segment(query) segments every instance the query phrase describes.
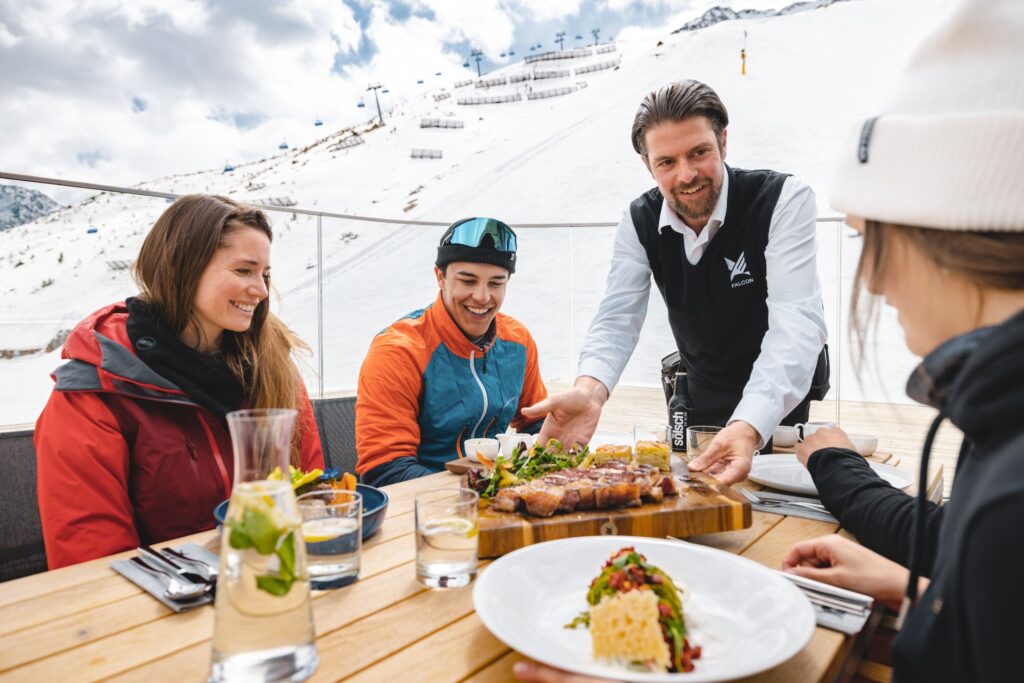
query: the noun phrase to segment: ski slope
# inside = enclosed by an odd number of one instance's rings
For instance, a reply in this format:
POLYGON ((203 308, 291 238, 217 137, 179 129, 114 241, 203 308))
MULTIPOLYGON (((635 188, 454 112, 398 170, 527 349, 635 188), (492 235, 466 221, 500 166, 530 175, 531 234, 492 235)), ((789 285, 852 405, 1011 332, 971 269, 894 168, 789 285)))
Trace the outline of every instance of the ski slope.
MULTIPOLYGON (((219 168, 144 182, 139 187, 176 193, 212 192, 247 200, 285 197, 306 209, 414 220, 450 221, 470 215, 490 215, 512 223, 616 222, 630 200, 654 184, 628 142, 633 113, 646 92, 678 78, 697 78, 716 88, 730 112, 727 162, 742 168, 772 168, 799 176, 816 190, 820 216, 830 216, 828 189, 833 161, 849 131, 876 108, 920 37, 937 22, 947 3, 943 0, 855 0, 793 15, 725 22, 697 31, 672 35, 673 25, 657 31, 624 30, 614 52, 528 66, 519 61, 485 77, 508 77, 528 70, 571 69, 619 58, 618 68, 485 89, 450 83, 400 105, 386 116, 384 127, 359 126, 363 144, 340 150, 331 147, 353 134, 347 129, 304 141, 284 153, 225 172, 219 168), (459 106, 459 97, 521 93, 523 102, 459 106), (458 129, 420 128, 423 118, 454 118, 465 123, 458 129), (530 101, 526 91, 572 86, 572 94, 530 101), (413 148, 442 150, 441 159, 411 159, 413 148), (747 76, 740 76, 739 55, 747 31, 747 76)), ((371 337, 397 317, 433 301, 436 289, 432 268, 440 228, 323 219, 323 345, 317 335, 316 218, 274 212, 273 277, 277 312, 314 347, 304 370, 311 392, 351 390, 371 337)), ((40 349, 90 311, 136 292, 127 270, 111 269, 134 258, 149 226, 167 205, 162 199, 103 194, 29 224, 0 233, 0 352, 40 349)), ((571 381, 580 344, 602 294, 614 228, 525 228, 520 231, 521 253, 503 310, 524 321, 538 340, 543 374, 548 381, 571 381)), ((914 364, 893 316, 883 317, 873 357, 879 371, 857 385, 847 353, 846 330, 837 312, 845 308, 859 244, 835 224, 820 224, 819 264, 832 346, 841 345, 842 398, 854 400, 903 401, 903 381, 914 364)), ((53 385, 48 375, 59 363, 59 349, 0 360, 0 425, 34 421, 53 385)), ((621 381, 635 385, 657 385, 659 358, 674 347, 660 298, 655 292, 638 348, 621 381)))

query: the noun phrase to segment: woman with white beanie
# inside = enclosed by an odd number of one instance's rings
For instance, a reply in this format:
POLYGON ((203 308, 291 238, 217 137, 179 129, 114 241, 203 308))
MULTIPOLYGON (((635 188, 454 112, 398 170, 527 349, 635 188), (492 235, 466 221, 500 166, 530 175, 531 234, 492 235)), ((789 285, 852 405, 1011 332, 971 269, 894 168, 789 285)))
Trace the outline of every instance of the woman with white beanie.
POLYGON ((925 441, 920 480, 925 481, 929 451, 939 424, 948 419, 965 433, 950 501, 941 508, 925 501, 923 487, 916 500, 882 481, 858 454, 841 429, 819 430, 798 447, 797 456, 808 466, 824 503, 861 545, 835 535, 801 543, 791 548, 783 564, 786 571, 870 594, 890 606, 901 607, 902 627, 892 646, 896 681, 1019 681, 1024 673, 1017 648, 1023 634, 1024 594, 1019 584, 1024 572, 1024 80, 1024 4, 1017 0, 968 0, 917 52, 887 107, 859 127, 843 154, 834 182, 833 204, 864 237, 851 315, 862 342, 872 309, 857 311, 864 289, 897 309, 909 349, 925 358, 907 383, 909 397, 939 410, 925 441))
MULTIPOLYGON (((840 429, 819 429, 798 448, 798 457, 808 466, 826 506, 862 545, 835 535, 800 543, 790 550, 782 566, 790 572, 866 593, 901 611, 905 620, 892 648, 895 681, 1009 681, 1024 678, 1024 667, 1018 649, 1024 628, 1024 416, 1024 3, 1019 0, 965 0, 916 53, 887 107, 859 125, 843 153, 834 182, 833 204, 864 237, 851 314, 862 344, 873 306, 858 307, 864 289, 897 309, 909 349, 925 358, 908 382, 908 395, 940 411, 926 438, 920 477, 924 480, 932 441, 940 423, 949 418, 965 435, 950 501, 939 508, 925 500, 923 489, 916 499, 880 480, 840 429)), ((576 683, 593 680, 521 662, 515 672, 522 681, 576 683)))

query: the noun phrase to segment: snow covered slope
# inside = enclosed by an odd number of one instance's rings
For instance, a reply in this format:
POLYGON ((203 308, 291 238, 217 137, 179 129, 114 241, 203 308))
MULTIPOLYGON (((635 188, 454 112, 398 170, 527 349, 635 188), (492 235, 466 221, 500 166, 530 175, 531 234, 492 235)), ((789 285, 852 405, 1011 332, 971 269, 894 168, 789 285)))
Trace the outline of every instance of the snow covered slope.
MULTIPOLYGON (((224 174, 220 168, 145 182, 142 187, 171 192, 212 192, 247 200, 268 199, 323 211, 447 222, 467 215, 489 215, 514 223, 616 222, 628 201, 653 184, 628 142, 634 111, 645 92, 678 78, 697 78, 714 86, 731 112, 728 162, 744 168, 766 167, 793 173, 816 188, 821 215, 833 215, 827 205, 829 174, 838 147, 856 121, 871 113, 921 35, 934 24, 944 0, 856 0, 784 16, 726 21, 698 31, 670 34, 679 24, 657 31, 628 30, 613 51, 577 59, 513 64, 485 77, 505 79, 529 72, 570 70, 568 75, 483 88, 467 85, 431 90, 393 111, 383 126, 341 131, 224 174), (460 98, 519 94, 521 102, 460 106, 460 98), (421 128, 424 118, 460 120, 463 128, 421 128), (557 88, 573 88, 571 94, 530 101, 527 95, 557 88), (740 76, 738 54, 747 30, 747 76, 740 76), (441 159, 411 159, 412 149, 441 150, 441 159), (583 67, 620 60, 617 67, 581 73, 583 67), (363 144, 340 147, 357 132, 363 144)), ((162 200, 104 194, 0 234, 0 352, 39 349, 93 309, 135 292, 124 263, 133 259, 149 226, 166 205, 162 200)), ((440 229, 327 219, 323 223, 324 309, 323 379, 327 391, 352 388, 363 355, 373 335, 400 315, 431 302, 436 291, 431 265, 440 229)), ((546 380, 570 380, 580 342, 602 293, 610 255, 612 228, 590 229, 522 229, 519 264, 504 309, 525 322, 537 338, 546 380)), ((317 349, 316 218, 275 213, 274 274, 281 315, 317 349)), ((34 420, 51 386, 48 373, 60 362, 58 350, 0 360, 0 424, 34 420)), ((843 337, 836 315, 839 275, 851 275, 858 245, 829 224, 822 227, 820 269, 833 344, 843 337)), ((654 295, 641 341, 623 382, 655 385, 659 358, 673 348, 661 301, 654 295)), ((900 399, 906 370, 912 363, 898 332, 883 334, 884 382, 857 389, 848 380, 849 363, 844 360, 844 398, 900 399)), ((313 390, 320 358, 314 354, 306 375, 313 390)))

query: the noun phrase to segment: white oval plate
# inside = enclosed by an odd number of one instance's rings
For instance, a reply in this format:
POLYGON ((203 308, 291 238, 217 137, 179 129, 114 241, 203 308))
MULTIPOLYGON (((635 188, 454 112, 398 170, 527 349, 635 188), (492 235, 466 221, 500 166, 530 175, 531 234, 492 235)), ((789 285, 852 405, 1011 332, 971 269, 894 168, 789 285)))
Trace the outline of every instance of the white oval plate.
MULTIPOLYGON (((751 481, 782 491, 811 496, 817 496, 818 492, 809 471, 797 460, 795 454, 768 454, 755 456, 748 477, 751 481)), ((868 460, 868 464, 885 480, 897 488, 905 488, 914 482, 913 474, 888 465, 868 460)))
POLYGON ((477 615, 493 635, 520 653, 545 664, 576 673, 642 683, 693 683, 730 680, 764 671, 791 658, 806 646, 815 629, 815 616, 809 601, 792 583, 762 565, 730 553, 680 541, 632 537, 596 536, 565 539, 532 545, 503 556, 481 571, 472 594, 477 615), (684 614, 691 644, 702 646, 702 654, 691 673, 645 673, 596 661, 592 655, 590 635, 586 628, 568 629, 563 627, 588 606, 585 593, 613 551, 630 545, 671 576, 684 592, 684 614))

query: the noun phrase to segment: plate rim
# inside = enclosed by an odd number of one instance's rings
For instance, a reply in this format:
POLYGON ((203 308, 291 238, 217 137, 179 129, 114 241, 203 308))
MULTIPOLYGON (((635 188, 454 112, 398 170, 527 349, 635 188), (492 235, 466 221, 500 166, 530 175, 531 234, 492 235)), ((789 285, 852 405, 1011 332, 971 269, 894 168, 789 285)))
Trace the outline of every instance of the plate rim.
MULTIPOLYGON (((486 579, 495 574, 489 570, 507 558, 537 552, 538 548, 557 545, 606 544, 613 546, 648 544, 669 548, 684 547, 694 552, 710 555, 723 554, 731 561, 752 567, 757 571, 772 575, 772 570, 766 566, 740 555, 678 539, 666 539, 631 536, 583 536, 548 541, 525 546, 500 557, 483 570, 475 581, 472 595, 474 612, 491 634, 511 649, 537 661, 583 675, 601 675, 580 667, 567 667, 562 663, 553 664, 545 657, 533 650, 519 649, 505 639, 506 632, 494 624, 489 614, 480 611, 479 607, 486 585, 498 579, 486 579)), ((788 661, 801 652, 813 638, 817 625, 813 608, 804 594, 792 584, 781 577, 777 577, 784 590, 791 591, 801 605, 807 625, 805 635, 795 640, 798 644, 783 652, 784 656, 774 663, 760 669, 757 665, 740 671, 729 673, 727 678, 702 676, 700 671, 685 673, 667 673, 638 672, 625 669, 615 675, 620 680, 641 683, 677 683, 689 681, 696 683, 710 683, 733 680, 761 673, 788 661)))
MULTIPOLYGON (((753 482, 774 489, 802 495, 819 496, 817 489, 813 484, 810 488, 798 485, 780 484, 776 481, 768 481, 757 475, 752 464, 748 479, 753 482)), ((907 482, 901 486, 893 486, 901 490, 905 489, 913 484, 915 479, 912 473, 889 464, 873 461, 865 458, 868 465, 881 476, 883 471, 892 471, 901 477, 905 477, 907 482)), ((799 464, 794 453, 772 453, 755 456, 754 463, 758 462, 758 458, 775 459, 788 462, 793 461, 799 464)))

